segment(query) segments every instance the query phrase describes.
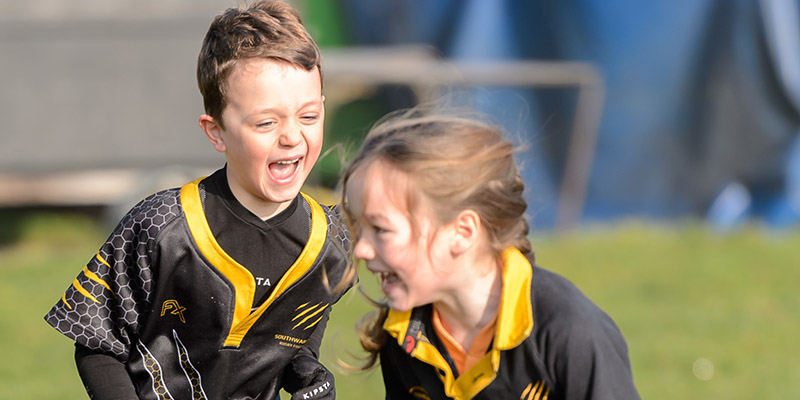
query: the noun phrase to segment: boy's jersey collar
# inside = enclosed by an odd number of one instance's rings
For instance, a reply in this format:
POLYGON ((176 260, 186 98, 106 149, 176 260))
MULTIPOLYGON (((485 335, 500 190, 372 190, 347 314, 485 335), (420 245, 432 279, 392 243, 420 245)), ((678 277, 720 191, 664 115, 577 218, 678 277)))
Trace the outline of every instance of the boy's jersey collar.
POLYGON ((217 242, 206 220, 199 191, 199 182, 205 178, 200 178, 181 187, 180 201, 186 217, 188 228, 198 248, 205 258, 223 275, 231 282, 235 290, 235 304, 233 318, 229 334, 226 339, 224 345, 230 347, 238 347, 246 334, 258 318, 262 315, 275 299, 309 270, 322 250, 327 236, 328 225, 324 210, 317 202, 307 195, 301 194, 311 207, 312 213, 311 231, 305 246, 296 260, 277 284, 267 299, 257 309, 251 310, 255 293, 255 280, 251 272, 228 255, 217 242))

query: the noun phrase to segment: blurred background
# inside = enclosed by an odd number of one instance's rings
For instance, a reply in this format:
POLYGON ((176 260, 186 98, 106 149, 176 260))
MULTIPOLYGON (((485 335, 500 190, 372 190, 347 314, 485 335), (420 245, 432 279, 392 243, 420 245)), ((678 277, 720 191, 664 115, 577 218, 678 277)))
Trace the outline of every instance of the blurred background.
MULTIPOLYGON (((778 387, 800 378, 799 347, 789 336, 800 328, 800 303, 795 293, 800 257, 800 5, 790 0, 326 0, 292 0, 323 52, 324 92, 327 98, 326 151, 305 189, 332 202, 342 154, 354 150, 372 123, 387 112, 434 100, 474 108, 505 128, 518 144, 536 250, 553 268, 572 279, 617 319, 630 343, 634 370, 644 398, 662 398, 665 391, 684 396, 751 398, 744 387, 759 388, 765 380, 778 387), (754 358, 774 367, 753 375, 754 358), (652 311, 670 305, 662 316, 652 311), (736 350, 747 354, 728 360, 736 350)), ((40 320, 127 208, 146 195, 209 173, 224 163, 195 123, 204 110, 195 79, 195 62, 205 30, 215 15, 240 0, 107 1, 103 0, 0 0, 0 263, 3 345, 25 349, 15 360, 27 368, 0 368, 0 386, 22 398, 72 398, 47 395, 48 367, 58 371, 74 393, 82 390, 71 365, 69 344, 40 320), (16 304, 36 292, 28 313, 20 313, 16 304), (13 316, 37 321, 19 325, 13 316)), ((342 309, 353 309, 332 326, 347 335, 352 321, 367 308, 357 295, 342 309)), ((375 374, 354 378, 352 387, 378 388, 375 374)), ((777 399, 798 396, 796 390, 772 392, 777 399)))
MULTIPOLYGON (((686 217, 703 218, 725 229, 747 218, 757 218, 772 227, 790 227, 800 221, 800 143, 798 132, 800 97, 800 28, 797 2, 778 0, 688 0, 648 2, 583 0, 549 1, 296 0, 308 26, 324 51, 325 90, 328 100, 327 147, 339 142, 354 147, 371 123, 385 112, 444 97, 452 104, 477 108, 505 127, 523 148, 520 154, 534 228, 543 230, 634 216, 663 220, 686 217)), ((211 18, 233 1, 29 1, 0 0, 0 117, 4 122, 0 150, 0 206, 124 206, 143 194, 219 166, 222 159, 208 144, 195 122, 203 109, 195 78, 195 62, 200 43, 211 18)), ((339 159, 333 152, 320 163, 312 183, 326 187, 335 185, 339 159)))

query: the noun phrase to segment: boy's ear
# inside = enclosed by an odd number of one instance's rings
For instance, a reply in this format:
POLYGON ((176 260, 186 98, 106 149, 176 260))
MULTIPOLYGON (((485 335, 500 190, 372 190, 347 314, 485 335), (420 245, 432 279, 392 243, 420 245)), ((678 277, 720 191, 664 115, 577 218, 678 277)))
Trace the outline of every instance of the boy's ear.
POLYGON ((204 114, 200 116, 198 123, 199 125, 218 152, 226 152, 226 146, 222 137, 222 129, 217 121, 209 115, 204 114))
POLYGON ((481 221, 479 215, 473 210, 468 209, 460 212, 454 220, 454 236, 451 250, 454 255, 462 254, 472 247, 477 242, 481 227, 481 221))

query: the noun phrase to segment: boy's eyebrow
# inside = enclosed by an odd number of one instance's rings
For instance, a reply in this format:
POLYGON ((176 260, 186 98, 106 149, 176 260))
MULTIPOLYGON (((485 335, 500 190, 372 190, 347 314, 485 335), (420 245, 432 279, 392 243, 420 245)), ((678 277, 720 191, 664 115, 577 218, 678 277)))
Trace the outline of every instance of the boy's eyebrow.
MULTIPOLYGON (((247 116, 249 117, 260 114, 267 113, 271 113, 282 114, 281 107, 264 107, 266 108, 259 109, 247 116)), ((306 109, 304 108, 315 105, 319 105, 323 104, 321 98, 319 99, 310 100, 302 104, 298 108, 298 110, 306 109)))
POLYGON ((300 109, 302 109, 312 105, 319 105, 323 104, 322 97, 321 97, 317 99, 313 99, 301 104, 300 109))

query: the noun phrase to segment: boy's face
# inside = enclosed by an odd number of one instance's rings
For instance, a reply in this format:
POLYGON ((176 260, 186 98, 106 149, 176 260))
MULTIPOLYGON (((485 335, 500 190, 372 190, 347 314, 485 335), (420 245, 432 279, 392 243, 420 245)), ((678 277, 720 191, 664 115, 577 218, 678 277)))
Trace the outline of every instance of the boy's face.
POLYGON ((222 114, 225 130, 208 115, 201 116, 200 124, 218 151, 226 153, 227 173, 231 189, 238 200, 251 211, 265 219, 270 217, 285 209, 300 190, 320 154, 323 138, 324 108, 320 75, 317 69, 311 71, 292 65, 269 60, 249 60, 235 67, 228 79, 226 90, 228 103, 222 114))

